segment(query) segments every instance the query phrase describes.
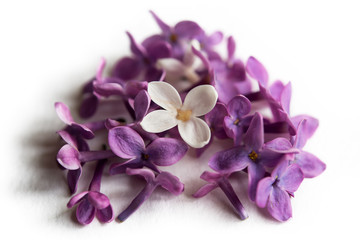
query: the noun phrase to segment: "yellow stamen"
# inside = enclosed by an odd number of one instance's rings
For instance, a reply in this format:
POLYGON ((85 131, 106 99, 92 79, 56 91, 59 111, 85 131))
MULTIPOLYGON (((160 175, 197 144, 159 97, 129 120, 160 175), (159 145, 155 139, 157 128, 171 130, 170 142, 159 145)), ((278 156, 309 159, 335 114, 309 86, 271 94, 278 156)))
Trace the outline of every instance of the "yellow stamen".
POLYGON ((192 111, 190 110, 184 110, 178 109, 177 111, 177 115, 176 117, 177 119, 185 122, 189 120, 191 117, 192 111))
POLYGON ((177 35, 173 34, 171 34, 170 37, 170 41, 174 43, 177 41, 177 35))
POLYGON ((237 119, 234 121, 234 125, 237 125, 240 121, 241 120, 237 119))
POLYGON ((257 160, 258 156, 258 154, 253 150, 252 149, 251 153, 249 153, 248 157, 253 161, 255 162, 257 160))

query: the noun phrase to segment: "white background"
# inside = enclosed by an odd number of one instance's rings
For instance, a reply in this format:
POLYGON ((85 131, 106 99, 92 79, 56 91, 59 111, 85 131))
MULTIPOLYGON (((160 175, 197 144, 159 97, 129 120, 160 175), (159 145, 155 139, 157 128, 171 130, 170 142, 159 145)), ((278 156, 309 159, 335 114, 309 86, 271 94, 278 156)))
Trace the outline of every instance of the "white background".
MULTIPOLYGON (((339 237, 343 239, 359 239, 360 140, 359 113, 360 18, 359 7, 354 1, 183 1, 0 1, 1 134, 1 200, 0 234, 8 239, 22 238, 33 239, 127 239, 146 238, 169 239, 202 238, 227 239, 305 239, 339 237), (59 145, 55 132, 63 126, 56 116, 53 106, 54 101, 62 101, 71 106, 74 113, 78 101, 77 97, 82 84, 93 75, 102 56, 108 60, 110 66, 120 57, 127 54, 129 43, 124 31, 130 30, 137 40, 159 31, 148 10, 153 9, 169 25, 185 19, 196 21, 208 31, 222 30, 227 35, 233 35, 237 43, 237 55, 244 59, 251 55, 262 61, 269 71, 272 80, 279 79, 293 82, 292 114, 308 113, 320 119, 320 126, 313 138, 307 144, 306 149, 316 155, 328 165, 326 171, 316 179, 305 179, 292 202, 294 217, 285 223, 279 223, 271 219, 246 198, 246 183, 235 187, 250 216, 246 221, 238 220, 220 191, 216 191, 202 199, 195 200, 189 196, 203 183, 198 177, 206 167, 207 158, 218 149, 211 149, 204 154, 204 159, 194 159, 190 156, 168 169, 180 177, 187 187, 182 197, 174 197, 163 191, 158 191, 133 215, 125 223, 114 222, 102 225, 95 219, 91 225, 83 227, 74 222, 74 209, 67 209, 66 204, 69 198, 64 175, 56 166, 55 155, 59 145)), ((105 176, 103 190, 110 196, 116 216, 141 189, 143 182, 118 176, 110 178, 105 176)))

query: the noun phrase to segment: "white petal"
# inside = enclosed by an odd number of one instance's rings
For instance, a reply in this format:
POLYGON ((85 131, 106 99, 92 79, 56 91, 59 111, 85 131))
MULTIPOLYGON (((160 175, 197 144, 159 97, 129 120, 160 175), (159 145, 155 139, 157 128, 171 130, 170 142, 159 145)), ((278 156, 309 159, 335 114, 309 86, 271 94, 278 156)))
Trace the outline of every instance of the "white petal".
POLYGON ((161 107, 167 110, 174 111, 176 112, 176 110, 181 108, 182 104, 181 98, 180 97, 177 91, 174 87, 169 84, 165 82, 150 82, 148 85, 148 92, 151 98, 151 100, 161 107))
POLYGON ((176 118, 175 114, 166 110, 156 110, 146 115, 140 124, 143 129, 148 132, 155 133, 157 133, 165 131, 174 127, 177 125, 178 121, 176 118))
POLYGON ((178 77, 182 77, 184 70, 186 67, 182 62, 176 59, 172 58, 162 58, 164 59, 159 59, 156 64, 157 68, 164 70, 165 70, 167 75, 177 76, 178 77))
POLYGON ((209 112, 213 109, 217 101, 218 95, 214 87, 210 85, 200 85, 200 86, 193 88, 187 95, 184 101, 184 103, 182 109, 185 110, 191 110, 194 117, 195 116, 200 116, 204 115, 209 112))
POLYGON ((180 134, 182 138, 186 143, 192 147, 196 148, 200 148, 204 146, 208 143, 209 143, 211 134, 210 129, 206 122, 199 118, 194 117, 189 120, 190 121, 182 122, 184 121, 179 121, 178 125, 178 129, 180 134))

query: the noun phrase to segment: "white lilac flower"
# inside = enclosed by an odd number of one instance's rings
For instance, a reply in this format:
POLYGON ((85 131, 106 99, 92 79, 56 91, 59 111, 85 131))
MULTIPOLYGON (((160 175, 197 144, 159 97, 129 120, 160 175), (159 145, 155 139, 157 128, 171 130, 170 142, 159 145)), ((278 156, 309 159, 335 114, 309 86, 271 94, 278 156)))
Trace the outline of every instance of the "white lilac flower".
POLYGON ((199 118, 212 110, 216 104, 218 96, 216 91, 212 85, 201 85, 192 89, 185 98, 184 103, 183 104, 179 94, 173 86, 165 82, 150 82, 148 85, 148 92, 151 98, 151 100, 164 109, 162 110, 156 110, 146 115, 140 124, 145 131, 156 133, 165 131, 177 126, 181 137, 189 146, 196 148, 200 148, 206 145, 210 141, 211 132, 209 127, 206 122, 199 118))

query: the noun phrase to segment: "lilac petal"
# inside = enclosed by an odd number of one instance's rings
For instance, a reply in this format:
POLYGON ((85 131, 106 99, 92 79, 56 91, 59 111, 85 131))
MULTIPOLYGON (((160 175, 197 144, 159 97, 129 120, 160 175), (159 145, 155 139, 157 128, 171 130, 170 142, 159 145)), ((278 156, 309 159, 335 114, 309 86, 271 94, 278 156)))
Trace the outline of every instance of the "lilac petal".
POLYGON ((71 195, 77 191, 78 182, 81 176, 82 172, 82 168, 80 168, 76 170, 69 170, 67 176, 67 180, 71 195))
POLYGON ((242 141, 243 131, 243 125, 241 122, 237 124, 236 125, 234 119, 229 117, 225 117, 224 119, 224 123, 225 129, 227 135, 234 140, 234 145, 236 146, 240 145, 242 141))
POLYGON ((240 93, 237 88, 230 84, 229 83, 228 81, 224 81, 224 78, 216 77, 218 76, 214 75, 214 86, 218 94, 218 98, 221 102, 226 104, 234 97, 240 94, 240 93))
POLYGON ((85 198, 84 198, 77 208, 76 215, 79 222, 80 223, 84 225, 89 224, 91 223, 95 216, 96 210, 96 208, 85 198))
MULTIPOLYGON (((275 167, 280 161, 287 157, 293 157, 293 154, 289 154, 279 153, 279 152, 268 149, 267 150, 266 148, 262 150, 260 154, 261 155, 260 160, 261 164, 264 166, 271 168, 275 167)), ((297 151, 296 148, 295 150, 297 151)))
POLYGON ((97 209, 96 215, 100 222, 107 223, 112 221, 113 219, 113 210, 111 205, 109 205, 109 206, 103 209, 97 209))
POLYGON ((224 118, 229 114, 225 105, 221 103, 217 103, 213 109, 208 113, 205 116, 205 121, 207 122, 211 129, 214 135, 218 138, 222 139, 226 138, 226 134, 224 130, 224 118))
POLYGON ((292 145, 288 139, 280 137, 278 137, 266 143, 265 142, 264 149, 268 149, 275 152, 280 153, 297 153, 300 151, 292 147, 292 145))
POLYGON ((171 57, 172 52, 171 51, 171 45, 163 40, 159 41, 154 41, 148 44, 146 47, 147 52, 150 59, 155 62, 158 59, 163 58, 167 58, 171 57))
POLYGON ((90 191, 88 194, 88 198, 87 198, 90 203, 97 209, 102 209, 108 207, 110 204, 110 202, 109 198, 105 195, 99 192, 95 191, 90 191))
MULTIPOLYGON (((227 174, 220 174, 216 172, 213 172, 205 171, 201 174, 200 178, 208 182, 210 182, 217 183, 219 179, 223 177, 223 176, 227 176, 227 174)), ((228 175, 230 175, 229 173, 228 175)))
POLYGON ((181 194, 184 190, 184 185, 180 180, 179 178, 167 172, 161 172, 156 178, 156 182, 162 187, 170 192, 175 195, 177 195, 181 194))
POLYGON ((261 148, 264 143, 264 132, 263 119, 262 115, 257 112, 256 112, 253 117, 251 121, 248 129, 244 136, 244 143, 253 150, 257 151, 261 148))
POLYGON ((227 44, 227 48, 228 60, 232 60, 234 57, 235 50, 236 48, 236 44, 232 36, 230 36, 229 38, 228 36, 227 44))
POLYGON ((126 168, 126 174, 129 175, 138 175, 143 177, 147 182, 151 182, 154 181, 155 177, 154 172, 148 169, 132 169, 128 168, 127 170, 126 168))
POLYGON ((82 118, 88 118, 94 115, 96 111, 98 106, 99 100, 96 95, 91 94, 90 96, 84 99, 80 107, 79 113, 82 118))
POLYGON ((237 84, 243 83, 245 86, 242 86, 242 88, 246 88, 245 87, 247 82, 245 81, 246 79, 246 72, 244 64, 241 60, 238 60, 234 61, 231 67, 228 72, 228 80, 234 82, 239 83, 237 84))
MULTIPOLYGON (((297 134, 295 140, 294 147, 299 148, 297 149, 302 149, 305 145, 308 139, 313 135, 317 128, 319 123, 318 120, 309 116, 302 116, 298 118, 304 118, 298 123, 297 128, 297 134)), ((294 121, 295 120, 293 118, 292 121, 294 121)), ((297 119, 295 119, 296 123, 297 121, 297 119)))
POLYGON ((250 200, 255 201, 256 199, 256 195, 257 187, 259 182, 265 175, 265 171, 264 167, 260 164, 253 163, 248 165, 248 175, 249 183, 248 192, 250 200))
POLYGON ((150 161, 159 166, 167 166, 172 165, 179 161, 186 153, 188 149, 188 146, 183 141, 172 138, 157 138, 157 139, 153 141, 150 145, 147 146, 146 153, 149 157, 149 161, 150 161))
POLYGON ((128 36, 130 40, 130 48, 133 54, 134 54, 138 57, 147 57, 147 54, 145 48, 136 42, 132 35, 128 32, 125 33, 128 35, 128 36))
POLYGON ((112 71, 112 76, 114 76, 124 80, 128 80, 133 79, 137 77, 141 71, 141 63, 137 60, 130 57, 123 57, 125 58, 121 58, 115 65, 112 71))
POLYGON ((236 96, 233 98, 231 100, 228 104, 228 109, 229 113, 233 118, 238 119, 239 119, 248 114, 250 114, 249 113, 251 109, 251 103, 245 96, 239 95, 241 96, 236 96))
POLYGON ((65 104, 60 102, 56 102, 55 105, 55 109, 58 116, 65 124, 70 125, 74 122, 74 121, 71 115, 69 108, 65 104))
POLYGON ((290 197, 287 192, 284 191, 277 187, 274 187, 270 193, 269 200, 267 207, 267 208, 269 212, 273 217, 279 221, 285 221, 289 219, 292 215, 292 210, 290 201, 290 197))
POLYGON ((200 36, 203 32, 203 31, 198 24, 192 21, 181 21, 175 25, 174 30, 175 34, 179 36, 181 38, 193 39, 198 36, 200 36))
POLYGON ((133 80, 126 82, 124 89, 125 89, 125 94, 130 98, 135 98, 138 93, 142 90, 146 90, 147 88, 148 83, 146 82, 139 81, 133 80))
POLYGON ((148 95, 147 91, 143 90, 141 90, 137 95, 134 100, 134 108, 136 119, 136 121, 142 121, 142 120, 146 114, 149 108, 151 100, 149 95, 148 95))
POLYGON ((213 155, 209 161, 208 165, 214 170, 221 173, 229 173, 242 170, 246 167, 247 167, 249 163, 248 154, 240 147, 235 147, 230 149, 218 152, 213 155))
POLYGON ((142 168, 144 164, 139 160, 137 159, 132 159, 122 163, 115 163, 110 166, 109 171, 110 175, 121 174, 126 172, 127 168, 135 169, 138 168, 142 168))
POLYGON ((291 82, 289 82, 284 88, 281 94, 280 102, 283 108, 287 114, 290 114, 290 103, 292 90, 291 86, 291 82))
POLYGON ((321 174, 326 168, 326 164, 324 163, 318 158, 309 152, 301 151, 299 154, 295 155, 295 163, 300 167, 306 178, 312 178, 317 176, 321 174))
POLYGON ((281 100, 281 93, 282 93, 284 89, 284 85, 282 81, 278 80, 276 81, 270 85, 269 90, 269 91, 271 95, 276 101, 280 102, 281 100))
POLYGON ((162 41, 166 41, 166 37, 162 35, 158 34, 153 34, 155 35, 152 35, 144 39, 141 44, 143 46, 144 46, 147 50, 149 46, 150 46, 155 42, 162 41))
POLYGON ((218 31, 217 31, 213 33, 207 38, 207 43, 212 46, 215 45, 220 44, 223 39, 223 37, 224 37, 222 32, 218 31))
POLYGON ((82 192, 78 194, 77 194, 70 199, 67 205, 68 208, 71 208, 81 201, 88 193, 88 191, 84 191, 86 192, 82 192))
POLYGON ((114 96, 112 95, 119 96, 123 96, 124 94, 124 90, 122 86, 118 83, 102 83, 100 84, 94 84, 94 91, 98 94, 105 97, 114 96))
POLYGON ((75 131, 79 132, 79 133, 83 138, 87 139, 91 139, 95 137, 94 133, 87 127, 84 125, 76 123, 72 123, 71 126, 75 131))
POLYGON ((192 195, 195 198, 200 198, 206 195, 210 192, 217 188, 218 186, 218 185, 214 183, 210 183, 208 184, 207 184, 203 186, 197 191, 192 195))
POLYGON ((292 193, 296 191, 300 185, 304 178, 304 175, 300 168, 297 164, 293 164, 289 166, 288 166, 285 172, 280 176, 279 175, 279 180, 277 184, 277 186, 288 192, 292 193))
POLYGON ((192 45, 191 49, 193 54, 199 58, 207 70, 210 72, 211 70, 210 62, 209 62, 208 58, 206 58, 202 52, 198 50, 194 47, 192 45))
POLYGON ((101 83, 103 82, 103 77, 102 77, 104 69, 105 69, 106 64, 106 60, 103 58, 101 58, 100 64, 97 71, 96 76, 96 82, 101 83))
POLYGON ((160 28, 162 30, 164 34, 168 34, 172 31, 171 30, 170 26, 165 23, 152 11, 150 11, 150 12, 154 18, 156 22, 160 28))
POLYGON ((75 170, 81 167, 80 161, 79 158, 79 152, 74 148, 68 144, 66 144, 60 149, 57 155, 57 160, 60 165, 67 169, 71 170, 75 170))
POLYGON ((258 207, 263 208, 265 207, 268 201, 269 196, 271 191, 272 191, 273 186, 271 185, 274 183, 274 179, 270 177, 265 177, 267 178, 264 178, 258 183, 256 195, 256 203, 258 207))
POLYGON ((127 159, 136 157, 141 155, 141 154, 145 149, 145 145, 143 140, 137 132, 130 128, 123 126, 119 126, 121 127, 116 127, 109 130, 108 142, 111 149, 117 156, 127 159))
POLYGON ((246 64, 246 70, 249 75, 256 80, 263 86, 267 86, 268 80, 268 74, 265 68, 257 59, 253 57, 249 57, 249 58, 246 64))
POLYGON ((62 139, 68 144, 70 145, 74 148, 78 148, 78 146, 76 137, 71 134, 67 131, 63 130, 57 132, 62 139))

